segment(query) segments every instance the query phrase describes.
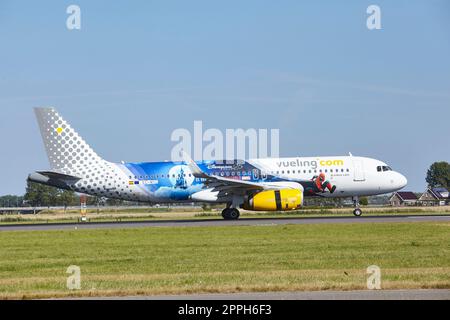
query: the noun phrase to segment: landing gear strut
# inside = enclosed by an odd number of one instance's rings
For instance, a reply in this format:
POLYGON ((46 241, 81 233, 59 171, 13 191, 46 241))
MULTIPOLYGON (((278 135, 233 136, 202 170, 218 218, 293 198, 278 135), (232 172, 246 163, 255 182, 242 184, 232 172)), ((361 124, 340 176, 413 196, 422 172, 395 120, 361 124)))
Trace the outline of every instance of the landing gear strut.
POLYGON ((225 208, 222 212, 222 217, 226 220, 236 220, 239 218, 240 214, 239 210, 235 208, 225 208))
POLYGON ((353 211, 353 214, 358 217, 360 217, 362 214, 362 210, 360 209, 359 198, 358 196, 356 196, 352 197, 352 198, 355 208, 353 211))

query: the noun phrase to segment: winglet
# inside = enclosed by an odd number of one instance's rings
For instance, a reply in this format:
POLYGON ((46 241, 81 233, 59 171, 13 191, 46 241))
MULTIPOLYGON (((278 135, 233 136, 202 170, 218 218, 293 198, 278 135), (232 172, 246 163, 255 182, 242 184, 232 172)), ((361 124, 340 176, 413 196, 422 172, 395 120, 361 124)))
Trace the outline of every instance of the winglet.
POLYGON ((210 178, 210 176, 202 171, 189 155, 184 151, 182 153, 183 160, 189 168, 192 173, 194 177, 199 178, 210 178))

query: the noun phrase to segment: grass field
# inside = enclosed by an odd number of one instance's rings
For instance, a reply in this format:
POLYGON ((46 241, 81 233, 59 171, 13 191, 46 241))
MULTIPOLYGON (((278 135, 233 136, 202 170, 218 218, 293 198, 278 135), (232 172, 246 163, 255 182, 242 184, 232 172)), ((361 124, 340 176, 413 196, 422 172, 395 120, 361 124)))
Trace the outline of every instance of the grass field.
POLYGON ((382 223, 378 224, 302 225, 212 227, 170 227, 104 230, 42 231, 0 231, 0 298, 43 298, 47 297, 158 294, 205 292, 272 291, 289 290, 345 290, 366 288, 366 267, 375 264, 382 269, 382 287, 386 289, 403 288, 450 288, 450 223, 382 223), (69 265, 78 265, 81 269, 81 291, 66 290, 66 270, 69 265))

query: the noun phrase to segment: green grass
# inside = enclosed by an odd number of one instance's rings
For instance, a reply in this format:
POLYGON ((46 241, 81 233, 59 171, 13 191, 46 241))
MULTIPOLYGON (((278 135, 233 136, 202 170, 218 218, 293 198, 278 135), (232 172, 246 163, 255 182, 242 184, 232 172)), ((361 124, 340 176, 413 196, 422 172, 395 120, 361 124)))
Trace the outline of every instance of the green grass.
POLYGON ((450 223, 380 223, 376 224, 298 225, 211 227, 166 227, 104 230, 41 231, 0 231, 0 298, 20 298, 115 295, 158 294, 205 292, 272 291, 287 290, 339 290, 362 289, 366 287, 366 267, 375 264, 382 269, 382 287, 387 289, 402 288, 450 288, 450 223), (69 265, 81 266, 82 291, 69 291, 66 287, 66 270, 69 265))

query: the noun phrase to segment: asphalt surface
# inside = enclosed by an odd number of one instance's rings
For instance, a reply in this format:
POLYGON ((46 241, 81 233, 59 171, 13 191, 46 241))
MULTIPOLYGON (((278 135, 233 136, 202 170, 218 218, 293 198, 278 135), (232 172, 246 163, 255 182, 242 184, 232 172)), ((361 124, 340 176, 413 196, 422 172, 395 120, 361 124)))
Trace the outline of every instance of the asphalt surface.
POLYGON ((351 216, 339 217, 294 218, 243 218, 233 221, 218 219, 203 219, 181 220, 159 220, 131 222, 92 222, 84 223, 30 224, 0 225, 0 231, 26 231, 91 229, 133 228, 152 227, 191 227, 214 226, 269 226, 295 224, 295 225, 304 224, 328 224, 351 223, 390 223, 413 222, 450 222, 450 215, 408 215, 406 216, 379 216, 355 217, 351 216))
POLYGON ((328 291, 284 292, 245 293, 217 294, 202 294, 180 295, 148 296, 105 297, 95 298, 87 298, 87 300, 93 299, 110 300, 450 300, 450 290, 444 289, 421 289, 419 290, 371 290, 349 291, 328 291))

